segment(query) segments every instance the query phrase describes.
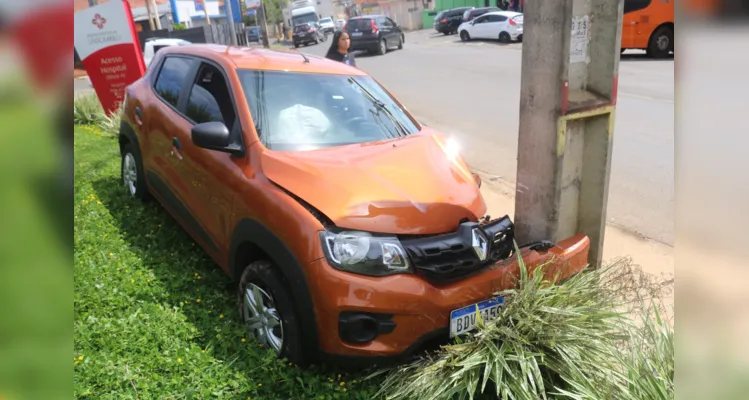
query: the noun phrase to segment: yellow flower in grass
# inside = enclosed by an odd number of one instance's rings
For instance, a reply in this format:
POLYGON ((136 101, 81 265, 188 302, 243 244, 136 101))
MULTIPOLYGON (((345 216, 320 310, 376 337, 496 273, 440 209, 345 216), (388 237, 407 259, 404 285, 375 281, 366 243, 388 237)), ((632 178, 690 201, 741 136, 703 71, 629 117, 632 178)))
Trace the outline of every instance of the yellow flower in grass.
POLYGON ((180 358, 178 358, 177 361, 178 363, 182 363, 183 360, 180 358))

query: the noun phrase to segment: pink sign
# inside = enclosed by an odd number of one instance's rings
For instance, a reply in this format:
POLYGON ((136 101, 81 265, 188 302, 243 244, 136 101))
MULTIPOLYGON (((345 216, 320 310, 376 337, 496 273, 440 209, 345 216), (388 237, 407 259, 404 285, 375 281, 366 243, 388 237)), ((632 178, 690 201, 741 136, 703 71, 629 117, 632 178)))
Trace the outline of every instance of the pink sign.
POLYGON ((146 68, 128 1, 111 0, 105 3, 75 13, 74 22, 74 44, 103 108, 109 113, 113 112, 123 100, 126 86, 143 76, 146 68))

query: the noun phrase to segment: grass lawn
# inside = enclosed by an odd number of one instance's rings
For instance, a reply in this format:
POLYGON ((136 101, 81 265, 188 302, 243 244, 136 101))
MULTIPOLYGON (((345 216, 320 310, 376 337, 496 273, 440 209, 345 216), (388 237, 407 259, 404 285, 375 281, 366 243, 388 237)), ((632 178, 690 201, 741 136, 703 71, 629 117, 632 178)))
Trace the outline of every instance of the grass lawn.
POLYGON ((261 348, 245 333, 236 311, 235 286, 155 200, 145 204, 126 195, 119 183, 120 158, 116 139, 103 136, 97 129, 78 126, 75 130, 74 352, 71 356, 74 370, 74 391, 76 398, 99 399, 248 399, 372 399, 381 381, 362 381, 362 376, 320 369, 303 370, 277 359, 271 351, 261 348))

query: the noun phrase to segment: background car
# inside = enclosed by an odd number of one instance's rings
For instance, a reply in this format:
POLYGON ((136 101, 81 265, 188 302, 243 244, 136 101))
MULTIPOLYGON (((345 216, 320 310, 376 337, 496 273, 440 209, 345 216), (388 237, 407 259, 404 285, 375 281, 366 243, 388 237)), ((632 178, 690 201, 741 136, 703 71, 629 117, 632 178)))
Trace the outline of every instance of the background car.
POLYGON ((248 41, 260 43, 262 38, 260 32, 259 28, 256 26, 252 26, 247 29, 247 35, 248 41))
POLYGON ((332 18, 321 18, 318 23, 320 27, 321 27, 324 34, 329 34, 334 33, 335 29, 335 25, 332 18))
POLYGON ((434 20, 434 26, 437 31, 446 35, 452 34, 457 32, 460 25, 462 22, 464 12, 472 9, 475 7, 461 7, 448 10, 445 10, 437 14, 434 20))
POLYGON ((387 17, 382 15, 368 15, 350 18, 346 24, 344 30, 350 34, 350 50, 363 50, 383 55, 390 49, 395 48, 402 49, 405 41, 405 36, 401 28, 394 21, 387 17))
POLYGON ((193 44, 190 42, 182 39, 170 38, 150 38, 146 40, 144 48, 143 55, 146 66, 150 65, 151 62, 157 52, 161 49, 166 47, 177 46, 181 46, 193 44))
POLYGON ((475 8, 467 10, 463 13, 463 17, 462 22, 468 22, 476 18, 489 12, 495 12, 502 11, 498 8, 494 7, 484 7, 480 8, 475 8))
POLYGON ((344 19, 340 19, 340 18, 335 21, 336 29, 342 30, 346 23, 346 20, 344 19))
POLYGON ((487 13, 469 22, 461 24, 458 30, 461 40, 466 41, 474 39, 497 39, 501 42, 506 43, 516 40, 521 41, 523 32, 523 16, 521 13, 506 11, 495 12, 487 13))
POLYGON ((306 23, 295 26, 292 35, 293 44, 297 49, 301 44, 307 45, 311 43, 316 44, 326 41, 326 36, 316 23, 306 23))

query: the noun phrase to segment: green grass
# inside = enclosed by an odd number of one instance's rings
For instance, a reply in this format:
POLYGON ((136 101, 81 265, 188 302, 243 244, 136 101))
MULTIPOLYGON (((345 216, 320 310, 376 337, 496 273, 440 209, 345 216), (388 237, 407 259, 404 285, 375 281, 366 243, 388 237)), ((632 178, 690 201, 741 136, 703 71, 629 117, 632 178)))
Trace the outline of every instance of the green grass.
POLYGON ((320 369, 303 370, 277 359, 269 350, 260 348, 245 332, 238 318, 235 305, 235 286, 169 215, 154 201, 144 204, 127 196, 119 183, 120 160, 116 139, 109 137, 96 128, 76 126, 75 134, 74 346, 71 363, 74 373, 74 391, 76 398, 95 399, 372 399, 379 386, 378 380, 362 382, 362 376, 320 369))

